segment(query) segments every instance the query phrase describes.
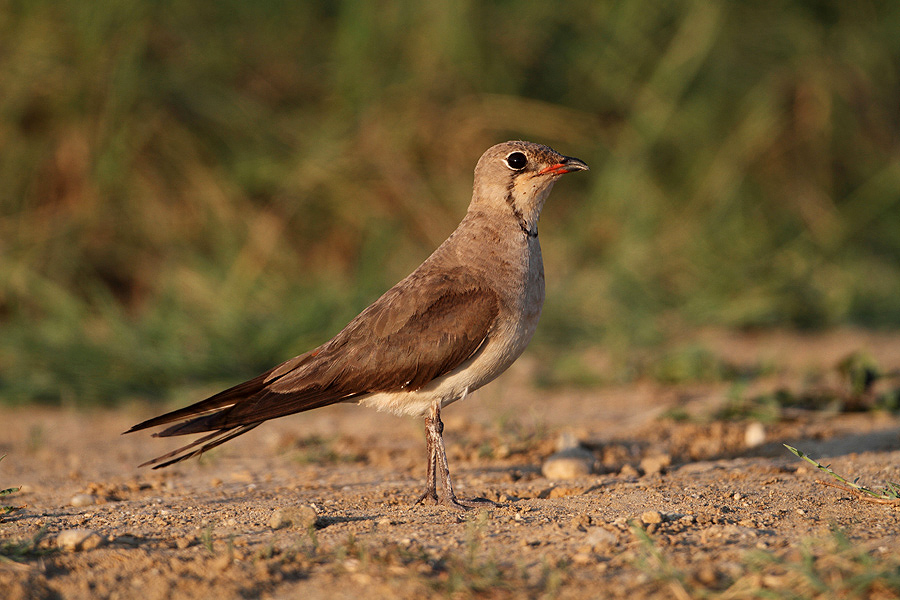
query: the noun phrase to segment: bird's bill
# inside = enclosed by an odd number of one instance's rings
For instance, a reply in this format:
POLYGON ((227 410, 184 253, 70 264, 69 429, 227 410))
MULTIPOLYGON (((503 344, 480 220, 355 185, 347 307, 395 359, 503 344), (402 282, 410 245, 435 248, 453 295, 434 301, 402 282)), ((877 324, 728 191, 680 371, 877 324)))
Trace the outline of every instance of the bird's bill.
POLYGON ((539 175, 550 174, 563 174, 575 171, 589 170, 588 165, 579 159, 572 157, 564 157, 561 162, 551 165, 545 168, 538 173, 539 175))

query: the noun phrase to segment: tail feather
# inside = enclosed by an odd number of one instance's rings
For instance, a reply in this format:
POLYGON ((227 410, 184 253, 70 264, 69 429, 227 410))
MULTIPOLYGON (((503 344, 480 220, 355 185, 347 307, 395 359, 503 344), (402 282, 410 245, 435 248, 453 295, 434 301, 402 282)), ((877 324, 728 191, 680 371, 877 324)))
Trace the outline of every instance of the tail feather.
POLYGON ((213 432, 173 451, 155 458, 140 465, 142 467, 153 465, 153 469, 160 469, 193 457, 199 456, 205 452, 253 429, 258 426, 261 422, 250 424, 213 432), (192 450, 199 444, 200 448, 192 450))
POLYGON ((252 397, 263 390, 267 384, 266 379, 272 371, 268 371, 256 377, 218 393, 204 400, 191 405, 144 421, 132 427, 124 433, 130 433, 145 429, 178 421, 184 421, 190 418, 213 414, 230 407, 241 401, 252 397))
POLYGON ((199 402, 144 421, 130 428, 125 434, 163 425, 170 425, 161 431, 153 434, 155 438, 211 432, 178 449, 143 463, 141 467, 152 465, 154 469, 159 469, 201 454, 251 430, 271 418, 335 402, 330 397, 318 398, 319 394, 313 393, 313 401, 283 410, 277 414, 268 414, 265 409, 266 403, 262 401, 272 394, 266 390, 272 383, 280 379, 293 368, 315 354, 311 352, 290 360, 254 378, 227 389, 199 402), (238 415, 231 415, 239 405, 242 409, 238 415))

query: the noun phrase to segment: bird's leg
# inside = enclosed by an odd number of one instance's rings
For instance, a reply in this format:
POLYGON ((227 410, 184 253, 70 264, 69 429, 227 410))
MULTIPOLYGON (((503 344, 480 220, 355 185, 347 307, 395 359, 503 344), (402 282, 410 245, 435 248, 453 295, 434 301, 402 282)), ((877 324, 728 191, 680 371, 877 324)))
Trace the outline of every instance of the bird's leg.
POLYGON ((458 500, 453 490, 449 467, 442 435, 443 431, 443 424, 440 417, 440 401, 432 403, 431 409, 426 419, 426 442, 429 455, 429 461, 425 493, 419 499, 416 503, 420 503, 428 499, 452 508, 463 509, 472 508, 486 504, 496 506, 492 501, 484 498, 479 498, 468 501, 462 501, 458 500), (438 497, 436 486, 438 469, 440 470, 442 494, 438 497))
POLYGON ((426 451, 428 455, 428 462, 426 478, 426 491, 417 499, 416 504, 422 503, 426 501, 437 503, 438 499, 436 487, 437 447, 435 440, 440 438, 442 428, 442 424, 439 419, 436 422, 432 411, 425 419, 426 447, 426 451))
POLYGON ((449 464, 446 455, 445 446, 443 440, 443 424, 440 418, 440 404, 436 402, 432 409, 433 419, 436 420, 435 427, 436 432, 434 456, 434 467, 439 468, 441 477, 442 493, 439 501, 444 505, 456 507, 462 507, 457 499, 453 490, 449 469, 449 464))

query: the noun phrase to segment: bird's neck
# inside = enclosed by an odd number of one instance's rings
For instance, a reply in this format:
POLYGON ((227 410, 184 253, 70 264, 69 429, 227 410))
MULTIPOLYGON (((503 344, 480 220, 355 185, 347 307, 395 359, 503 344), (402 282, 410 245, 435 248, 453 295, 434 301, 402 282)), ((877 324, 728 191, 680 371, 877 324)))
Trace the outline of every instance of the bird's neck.
POLYGON ((483 210, 478 207, 471 207, 465 218, 447 242, 448 246, 445 250, 468 269, 484 272, 491 279, 499 278, 505 281, 520 280, 527 277, 527 272, 542 272, 542 263, 539 240, 537 236, 537 221, 527 222, 527 215, 516 215, 504 205, 503 210, 483 210))
POLYGON ((545 202, 553 186, 552 182, 538 192, 533 189, 521 189, 517 186, 510 187, 505 196, 505 204, 522 231, 528 238, 538 238, 538 221, 545 202))
POLYGON ((490 247, 502 246, 519 247, 527 241, 538 242, 538 215, 521 211, 511 205, 502 208, 499 212, 495 210, 483 210, 479 208, 471 207, 455 233, 453 237, 459 236, 464 239, 473 240, 478 239, 483 246, 490 247))

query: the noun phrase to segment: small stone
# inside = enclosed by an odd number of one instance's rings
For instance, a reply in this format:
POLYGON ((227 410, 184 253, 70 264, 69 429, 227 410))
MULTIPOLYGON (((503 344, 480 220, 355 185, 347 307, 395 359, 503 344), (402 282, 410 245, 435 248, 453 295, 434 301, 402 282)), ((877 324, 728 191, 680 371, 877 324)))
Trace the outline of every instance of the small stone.
POLYGON ((574 447, 554 454, 547 458, 542 466, 542 473, 547 479, 558 480, 573 479, 589 475, 592 471, 594 456, 590 451, 580 447, 574 447))
POLYGON ((672 459, 669 454, 665 454, 661 455, 644 457, 640 462, 640 467, 646 475, 649 475, 661 473, 664 469, 671 465, 672 459))
POLYGON ((70 505, 76 507, 80 507, 92 505, 96 503, 97 499, 96 495, 90 494, 77 494, 71 498, 70 505))
POLYGON ((617 541, 617 536, 612 532, 602 527, 591 527, 587 532, 584 539, 584 543, 595 550, 616 545, 617 541))
POLYGON ((547 497, 550 498, 560 498, 583 494, 585 489, 579 487, 559 486, 555 486, 549 490, 547 497))
POLYGON ((274 530, 285 528, 290 526, 291 522, 290 518, 285 510, 281 509, 276 509, 272 514, 269 520, 269 526, 274 530))
POLYGON ((571 524, 574 528, 578 529, 585 530, 591 526, 591 517, 586 514, 582 513, 577 515, 572 519, 571 524))
POLYGON ((662 522, 663 518, 662 514, 658 511, 647 511, 641 514, 641 521, 645 524, 658 524, 662 522))
POLYGON ((744 440, 747 448, 756 447, 766 442, 766 433, 765 428, 761 422, 752 422, 746 426, 744 440))
POLYGON ((572 556, 572 561, 574 564, 583 565, 590 563, 593 560, 589 553, 578 552, 572 556))
POLYGON ((640 476, 638 472, 631 464, 624 464, 621 469, 619 473, 620 477, 627 478, 632 478, 640 476))
POLYGON ((712 566, 702 566, 697 572, 696 576, 699 582, 703 583, 705 585, 710 586, 716 584, 718 580, 718 575, 712 566))
POLYGON ((61 549, 69 551, 84 551, 93 549, 99 546, 103 541, 100 535, 96 531, 87 529, 69 529, 59 533, 56 538, 56 544, 61 549))
POLYGON ((276 509, 270 518, 269 522, 269 526, 275 530, 289 527, 297 529, 308 529, 316 524, 317 518, 316 510, 309 506, 301 506, 296 508, 276 509))

